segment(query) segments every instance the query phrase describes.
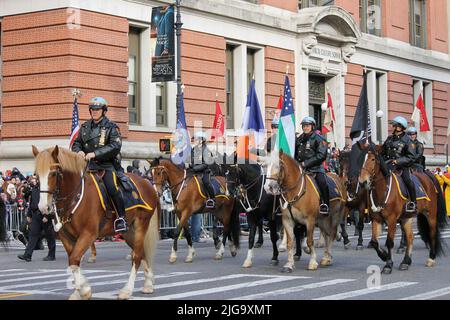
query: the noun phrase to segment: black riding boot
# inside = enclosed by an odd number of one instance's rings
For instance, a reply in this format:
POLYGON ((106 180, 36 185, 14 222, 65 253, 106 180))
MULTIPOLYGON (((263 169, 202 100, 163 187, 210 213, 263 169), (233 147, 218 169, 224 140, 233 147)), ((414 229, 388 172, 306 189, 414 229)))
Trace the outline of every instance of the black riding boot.
POLYGON ((127 225, 125 219, 125 211, 124 202, 122 196, 122 194, 118 191, 112 198, 113 201, 119 217, 114 221, 114 226, 115 232, 120 232, 122 233, 127 232, 127 225))
POLYGON ((325 216, 329 216, 329 192, 325 174, 321 173, 317 173, 316 175, 316 179, 319 189, 321 196, 321 203, 319 209, 319 213, 325 216))
POLYGON ((210 178, 210 173, 208 170, 203 173, 202 181, 208 194, 208 198, 206 202, 206 208, 210 209, 214 209, 215 207, 215 198, 214 191, 211 185, 210 178))
POLYGON ((410 196, 410 200, 406 205, 406 212, 411 213, 417 212, 416 211, 417 205, 416 196, 416 192, 415 187, 411 179, 409 170, 405 169, 404 171, 403 169, 402 177, 407 187, 410 196))

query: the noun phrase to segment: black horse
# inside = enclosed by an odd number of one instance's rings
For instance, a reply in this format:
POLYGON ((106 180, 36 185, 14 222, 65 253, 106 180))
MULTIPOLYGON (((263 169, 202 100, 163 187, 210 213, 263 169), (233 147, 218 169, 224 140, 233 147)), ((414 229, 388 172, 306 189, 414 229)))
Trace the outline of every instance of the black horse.
MULTIPOLYGON (((268 222, 273 250, 273 255, 271 261, 271 265, 277 265, 279 252, 277 247, 278 233, 279 226, 281 226, 281 220, 277 213, 279 205, 279 198, 268 194, 264 191, 265 176, 261 166, 257 164, 247 163, 242 159, 238 159, 235 164, 229 165, 225 165, 226 171, 227 191, 236 198, 236 207, 243 212, 247 212, 247 219, 249 227, 249 244, 247 257, 242 267, 248 268, 252 266, 253 251, 257 226, 262 227, 265 218, 268 222)), ((295 255, 297 260, 301 257, 301 239, 302 229, 295 228, 296 232, 297 250, 295 255)))

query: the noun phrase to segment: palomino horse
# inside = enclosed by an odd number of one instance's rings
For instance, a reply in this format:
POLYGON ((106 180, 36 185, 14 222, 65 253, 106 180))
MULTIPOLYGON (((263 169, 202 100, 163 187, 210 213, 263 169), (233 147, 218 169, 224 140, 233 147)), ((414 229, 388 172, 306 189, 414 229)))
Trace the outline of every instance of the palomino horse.
MULTIPOLYGON (((113 218, 107 216, 99 198, 93 176, 86 173, 86 161, 75 153, 63 148, 55 147, 40 151, 33 145, 33 153, 36 158, 36 173, 40 182, 40 196, 39 209, 44 214, 50 214, 54 213, 57 220, 56 228, 60 227, 58 235, 62 242, 68 255, 70 268, 74 276, 75 290, 69 299, 88 299, 92 297, 91 288, 86 278, 81 273, 80 262, 84 254, 96 238, 114 234, 113 223, 113 218)), ((127 175, 132 178, 148 209, 137 207, 126 212, 126 216, 129 226, 129 231, 124 234, 124 238, 134 252, 131 271, 127 284, 119 291, 118 299, 129 299, 133 292, 136 275, 142 261, 143 262, 145 279, 143 293, 152 293, 154 280, 152 268, 152 262, 159 237, 158 227, 159 229, 158 216, 159 202, 155 190, 149 181, 133 174, 127 175)))
MULTIPOLYGON (((406 234, 407 242, 407 246, 403 260, 400 265, 400 270, 407 270, 412 261, 411 256, 413 245, 412 216, 404 214, 404 206, 407 200, 402 197, 396 185, 397 179, 392 172, 388 174, 380 154, 381 146, 379 145, 371 148, 366 156, 359 178, 359 183, 363 184, 369 192, 369 196, 372 212, 372 236, 371 243, 378 255, 386 264, 382 271, 385 274, 391 274, 393 265, 392 256, 392 251, 396 229, 396 224, 399 219, 402 227, 406 234), (388 229, 386 244, 388 252, 379 247, 378 238, 381 231, 381 225, 383 221, 387 221, 388 229)), ((442 240, 440 236, 440 229, 443 228, 446 222, 446 215, 445 210, 439 210, 443 207, 438 202, 438 197, 437 192, 441 192, 440 189, 436 189, 431 179, 423 173, 413 173, 420 181, 426 194, 429 199, 423 198, 417 200, 417 213, 418 229, 421 236, 424 241, 429 247, 429 258, 426 263, 427 267, 432 267, 435 263, 435 258, 443 253, 442 240)))
MULTIPOLYGON (((169 261, 171 263, 175 263, 177 259, 177 244, 182 228, 188 244, 188 254, 185 260, 186 264, 192 262, 195 251, 192 245, 192 240, 188 225, 188 219, 193 214, 208 211, 212 213, 224 226, 222 242, 216 253, 215 259, 220 260, 223 256, 227 237, 231 234, 230 250, 233 257, 237 254, 236 249, 239 248, 239 239, 240 229, 238 213, 234 209, 234 199, 226 197, 216 197, 215 205, 215 209, 205 209, 205 200, 202 196, 199 190, 199 186, 192 174, 174 164, 171 160, 159 158, 151 161, 153 183, 156 187, 159 194, 162 194, 164 186, 168 182, 174 201, 175 211, 179 221, 169 261)), ((216 176, 216 178, 224 188, 226 183, 224 177, 216 176)))
POLYGON ((328 174, 335 182, 339 192, 341 194, 341 198, 330 199, 330 215, 324 216, 319 213, 320 199, 311 179, 296 161, 282 151, 278 152, 273 152, 266 160, 268 167, 265 188, 268 193, 281 196, 282 200, 282 221, 288 236, 287 240, 288 260, 281 271, 286 272, 292 272, 294 267, 293 246, 293 228, 296 222, 307 226, 307 248, 305 248, 306 253, 311 255, 307 270, 316 270, 318 266, 313 238, 316 222, 325 238, 325 249, 324 256, 321 261, 321 266, 327 266, 332 264, 331 248, 332 244, 336 237, 338 227, 346 212, 345 204, 345 200, 347 196, 345 188, 338 176, 334 174, 328 174))

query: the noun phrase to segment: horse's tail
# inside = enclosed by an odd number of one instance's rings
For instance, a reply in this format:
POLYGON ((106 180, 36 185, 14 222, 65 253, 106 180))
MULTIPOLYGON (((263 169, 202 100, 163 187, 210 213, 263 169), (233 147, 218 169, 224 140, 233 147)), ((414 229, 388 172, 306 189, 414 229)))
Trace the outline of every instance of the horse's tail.
POLYGON ((157 201, 157 204, 152 216, 148 227, 145 236, 144 245, 144 249, 146 260, 151 269, 153 258, 155 254, 159 238, 159 220, 160 208, 159 201, 157 201))
POLYGON ((240 206, 236 204, 236 200, 233 205, 233 209, 230 220, 230 232, 232 239, 234 245, 235 245, 236 249, 239 249, 240 245, 240 218, 239 220, 240 215, 239 208, 240 206))

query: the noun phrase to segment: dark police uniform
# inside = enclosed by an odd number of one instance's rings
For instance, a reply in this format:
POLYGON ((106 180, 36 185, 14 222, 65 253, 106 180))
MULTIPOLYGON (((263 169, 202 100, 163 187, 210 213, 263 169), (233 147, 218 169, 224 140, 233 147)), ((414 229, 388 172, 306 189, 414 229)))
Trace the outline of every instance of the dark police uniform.
POLYGON ((117 158, 120 152, 122 143, 119 129, 117 125, 104 116, 97 125, 92 119, 82 124, 79 134, 72 147, 72 151, 77 152, 82 151, 86 154, 94 151, 95 157, 89 163, 89 170, 106 170, 103 179, 108 193, 111 197, 118 212, 119 218, 124 218, 125 214, 124 202, 122 196, 117 187, 116 172, 119 162, 117 158))
MULTIPOLYGON (((325 204, 329 207, 329 192, 326 180, 325 172, 323 164, 327 157, 328 144, 325 138, 313 132, 309 134, 302 134, 296 138, 295 149, 295 158, 304 168, 306 172, 315 173, 315 177, 320 191, 323 202, 325 204)), ((321 213, 327 214, 322 209, 321 213)))
POLYGON ((211 185, 210 178, 211 174, 211 170, 206 162, 206 157, 212 158, 213 156, 211 152, 207 147, 206 143, 202 142, 193 148, 191 154, 191 167, 195 173, 202 173, 202 181, 208 194, 209 199, 207 199, 206 208, 213 208, 215 204, 214 197, 215 199, 214 191, 211 185))
POLYGON ((32 187, 30 205, 28 212, 26 216, 31 218, 31 222, 29 240, 23 255, 19 255, 18 258, 23 260, 30 261, 34 250, 35 250, 36 245, 40 239, 42 231, 44 231, 44 235, 47 241, 48 247, 49 249, 48 256, 43 259, 46 261, 50 261, 55 260, 55 251, 56 247, 55 236, 52 226, 50 217, 47 222, 43 223, 43 216, 39 210, 38 206, 40 198, 40 189, 38 185, 32 187))
POLYGON ((412 146, 415 152, 415 159, 413 165, 412 163, 412 168, 419 171, 424 171, 425 167, 425 158, 423 154, 424 154, 424 147, 423 143, 422 143, 416 139, 412 140, 410 137, 412 144, 412 146))
POLYGON ((411 180, 410 173, 410 169, 413 164, 416 160, 416 155, 415 151, 416 147, 408 135, 404 132, 399 135, 390 135, 384 143, 382 147, 382 155, 387 164, 390 169, 398 169, 402 170, 402 177, 408 189, 410 196, 410 200, 415 203, 416 201, 416 197, 415 188, 411 180), (397 165, 395 167, 392 163, 392 159, 397 161, 397 165))

